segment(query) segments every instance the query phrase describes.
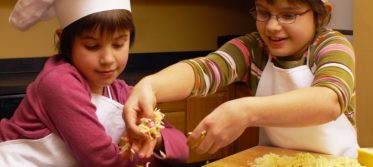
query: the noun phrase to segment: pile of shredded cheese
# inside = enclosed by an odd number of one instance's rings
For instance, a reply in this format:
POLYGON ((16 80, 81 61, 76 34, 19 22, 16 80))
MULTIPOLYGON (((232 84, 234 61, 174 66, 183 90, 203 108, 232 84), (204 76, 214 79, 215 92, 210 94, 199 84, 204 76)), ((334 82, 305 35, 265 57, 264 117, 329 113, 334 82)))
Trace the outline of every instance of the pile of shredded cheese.
MULTIPOLYGON (((141 132, 148 135, 153 139, 157 139, 156 138, 161 136, 161 132, 159 131, 164 128, 164 124, 162 121, 165 115, 159 111, 161 110, 156 108, 154 112, 154 119, 146 118, 142 118, 140 119, 140 123, 138 126, 141 132)), ((131 143, 126 142, 124 139, 125 138, 121 138, 119 145, 121 150, 121 154, 125 157, 128 155, 132 161, 133 157, 131 157, 135 154, 134 150, 131 149, 131 143)), ((165 158, 166 155, 161 151, 160 152, 161 156, 165 158)), ((146 167, 150 165, 147 162, 146 167)), ((140 166, 142 165, 138 165, 136 166, 140 166)))
POLYGON ((309 153, 299 153, 294 156, 281 156, 277 154, 271 153, 268 154, 266 154, 261 157, 255 159, 254 162, 248 162, 248 165, 254 167, 362 167, 358 162, 356 159, 346 158, 348 157, 328 158, 320 156, 315 156, 309 153))
POLYGON ((141 132, 150 136, 154 139, 160 136, 160 130, 164 128, 164 124, 162 121, 165 115, 162 113, 161 113, 159 109, 156 109, 154 112, 154 120, 153 120, 149 118, 141 118, 140 123, 138 126, 141 132))

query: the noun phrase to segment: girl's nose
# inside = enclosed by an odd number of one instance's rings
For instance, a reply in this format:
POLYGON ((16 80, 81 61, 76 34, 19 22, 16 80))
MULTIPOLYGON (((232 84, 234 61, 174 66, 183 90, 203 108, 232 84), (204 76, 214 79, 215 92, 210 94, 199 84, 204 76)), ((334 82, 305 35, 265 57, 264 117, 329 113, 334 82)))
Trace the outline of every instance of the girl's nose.
POLYGON ((277 19, 277 17, 275 16, 271 16, 267 22, 266 25, 266 29, 269 31, 277 31, 281 30, 282 26, 277 19))
POLYGON ((110 64, 114 62, 115 58, 114 53, 111 47, 105 47, 105 50, 104 48, 100 57, 100 60, 99 60, 101 64, 110 64))

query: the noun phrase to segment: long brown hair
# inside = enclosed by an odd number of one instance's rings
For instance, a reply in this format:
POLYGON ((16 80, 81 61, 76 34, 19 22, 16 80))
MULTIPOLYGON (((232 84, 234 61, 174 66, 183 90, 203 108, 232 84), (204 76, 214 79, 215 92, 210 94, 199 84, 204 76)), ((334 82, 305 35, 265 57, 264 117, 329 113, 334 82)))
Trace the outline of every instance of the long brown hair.
POLYGON ((60 40, 57 44, 57 47, 59 56, 63 57, 66 61, 71 63, 72 46, 75 38, 85 32, 93 32, 99 29, 100 35, 106 35, 111 36, 117 31, 128 30, 130 33, 130 47, 133 43, 135 38, 135 28, 131 13, 129 11, 121 9, 116 10, 110 10, 91 14, 80 19, 74 22, 63 29, 60 36, 60 40))

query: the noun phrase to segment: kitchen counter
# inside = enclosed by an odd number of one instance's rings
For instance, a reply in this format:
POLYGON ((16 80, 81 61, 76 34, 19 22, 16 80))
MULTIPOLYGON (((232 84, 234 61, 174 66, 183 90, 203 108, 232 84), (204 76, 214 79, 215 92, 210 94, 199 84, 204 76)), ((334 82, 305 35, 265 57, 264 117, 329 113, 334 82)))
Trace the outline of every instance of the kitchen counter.
MULTIPOLYGON (((269 153, 274 153, 280 155, 286 155, 290 156, 294 155, 298 153, 304 153, 306 152, 299 151, 280 148, 263 146, 256 146, 251 148, 235 154, 224 158, 213 162, 206 165, 203 167, 246 167, 257 158, 269 153)), ((311 153, 311 154, 316 155, 321 155, 327 157, 334 157, 334 156, 322 154, 315 153, 311 153)))

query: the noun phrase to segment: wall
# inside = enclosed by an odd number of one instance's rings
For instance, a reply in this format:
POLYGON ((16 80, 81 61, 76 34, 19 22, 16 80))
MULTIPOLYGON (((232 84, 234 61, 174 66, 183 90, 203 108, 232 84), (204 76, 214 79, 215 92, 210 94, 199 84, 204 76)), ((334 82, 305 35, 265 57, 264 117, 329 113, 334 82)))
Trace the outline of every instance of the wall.
POLYGON ((16 0, 0 0, 0 34, 1 38, 0 43, 0 58, 9 57, 36 57, 49 55, 54 53, 54 46, 53 44, 54 38, 53 34, 58 24, 55 20, 50 22, 44 22, 31 29, 27 32, 21 32, 10 26, 8 22, 8 17, 14 4, 15 4, 16 0))
POLYGON ((357 69, 356 73, 357 77, 357 123, 360 146, 365 147, 373 147, 373 93, 372 88, 373 82, 373 78, 372 74, 373 68, 372 64, 373 60, 372 54, 373 52, 373 46, 372 42, 373 36, 373 19, 373 12, 372 8, 373 4, 373 1, 367 0, 354 0, 354 8, 355 14, 354 21, 354 37, 353 41, 355 49, 356 55, 356 59, 357 69))
MULTIPOLYGON (((333 5, 334 7, 332 13, 332 17, 329 25, 330 25, 331 28, 341 30, 347 30, 351 31, 353 30, 354 22, 353 18, 354 16, 354 9, 353 11, 354 5, 354 1, 352 0, 329 0, 333 5)), ((353 38, 352 35, 344 35, 350 40, 348 41, 353 42, 353 38)))
POLYGON ((373 79, 371 72, 373 69, 371 62, 373 62, 373 57, 369 54, 373 52, 371 41, 373 38, 373 20, 372 22, 373 12, 369 6, 373 5, 373 1, 367 1, 361 0, 357 1, 349 0, 330 0, 335 6, 331 23, 332 28, 344 30, 354 30, 354 36, 347 36, 349 40, 351 40, 354 46, 356 55, 357 97, 357 128, 360 147, 373 147, 373 114, 372 109, 373 93, 372 89, 373 79))
MULTIPOLYGON (((254 30, 254 24, 248 12, 252 3, 251 1, 243 0, 222 1, 210 0, 199 1, 197 0, 159 0, 155 1, 147 0, 132 0, 132 9, 137 30, 137 34, 135 43, 132 49, 132 53, 157 52, 192 51, 211 50, 216 49, 216 42, 217 36, 233 34, 243 34, 254 30)), ((0 58, 37 57, 48 56, 55 53, 54 44, 54 30, 59 27, 56 19, 47 22, 39 23, 26 32, 21 32, 12 27, 8 23, 8 17, 16 1, 14 0, 0 0, 0 58)))

